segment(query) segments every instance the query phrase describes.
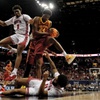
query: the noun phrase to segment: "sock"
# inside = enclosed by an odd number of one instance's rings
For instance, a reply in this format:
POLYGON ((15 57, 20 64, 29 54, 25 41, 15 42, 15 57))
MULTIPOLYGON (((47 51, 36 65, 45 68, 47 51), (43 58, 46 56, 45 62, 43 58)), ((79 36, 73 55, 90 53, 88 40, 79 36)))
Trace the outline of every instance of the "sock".
POLYGON ((15 67, 11 74, 11 77, 13 75, 17 75, 17 73, 18 69, 16 68, 15 67))
POLYGON ((64 58, 67 54, 64 50, 62 53, 64 56, 64 58))

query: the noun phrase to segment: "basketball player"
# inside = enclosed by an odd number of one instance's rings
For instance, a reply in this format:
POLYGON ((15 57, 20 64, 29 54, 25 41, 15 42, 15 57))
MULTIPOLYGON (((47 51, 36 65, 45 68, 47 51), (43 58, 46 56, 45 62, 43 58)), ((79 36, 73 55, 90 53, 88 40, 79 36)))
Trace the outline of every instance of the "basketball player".
POLYGON ((14 26, 15 34, 7 37, 1 40, 0 42, 0 46, 6 47, 7 48, 11 51, 13 52, 17 52, 17 57, 16 57, 14 69, 11 74, 8 78, 8 80, 12 80, 16 77, 18 68, 20 65, 22 58, 22 52, 28 44, 29 42, 29 37, 30 27, 30 23, 32 20, 30 16, 26 14, 22 14, 22 8, 18 5, 14 5, 16 6, 12 7, 13 13, 14 11, 14 16, 8 20, 6 21, 4 21, 0 20, 0 25, 3 26, 7 26, 12 25, 14 26), (17 45, 17 50, 11 47, 10 45, 17 45))
POLYGON ((36 59, 36 64, 37 68, 36 70, 37 74, 37 78, 41 78, 41 67, 43 63, 42 58, 41 51, 40 47, 42 47, 43 43, 46 39, 47 34, 48 36, 48 31, 49 29, 52 25, 52 21, 49 20, 49 18, 50 18, 52 14, 51 10, 47 9, 46 8, 43 12, 43 13, 42 17, 38 16, 34 17, 33 21, 32 30, 32 36, 33 38, 30 42, 29 48, 27 56, 27 60, 26 63, 27 63, 26 67, 26 71, 24 77, 28 77, 30 71, 31 65, 34 65, 35 67, 35 63, 34 59, 36 59))
MULTIPOLYGON (((26 66, 26 70, 24 76, 24 77, 28 77, 29 75, 30 70, 32 65, 37 67, 36 70, 36 74, 37 72, 36 77, 40 79, 41 79, 42 73, 41 68, 43 64, 43 54, 44 50, 48 48, 52 45, 54 45, 57 49, 58 50, 64 55, 66 59, 69 64, 75 59, 75 56, 70 56, 70 59, 69 57, 58 41, 53 37, 49 34, 49 29, 51 28, 52 22, 48 19, 51 17, 52 13, 50 9, 45 9, 42 14, 43 14, 42 17, 40 17, 38 16, 33 19, 33 23, 32 34, 33 38, 30 42, 29 48, 27 56, 26 66)), ((57 36, 58 38, 58 35, 57 36)))
POLYGON ((50 63, 51 69, 54 75, 54 78, 50 80, 47 80, 48 75, 49 77, 49 72, 47 71, 45 71, 43 75, 43 79, 29 78, 23 78, 15 79, 16 81, 16 86, 19 85, 23 85, 27 87, 25 88, 17 88, 17 87, 14 89, 0 92, 0 94, 5 95, 19 94, 26 95, 34 95, 32 96, 40 95, 45 96, 43 95, 48 96, 60 96, 64 95, 65 91, 64 92, 64 87, 66 86, 68 82, 67 78, 64 74, 60 74, 57 69, 54 63, 50 57, 48 53, 49 52, 44 52, 47 54, 45 55, 48 60, 50 63))

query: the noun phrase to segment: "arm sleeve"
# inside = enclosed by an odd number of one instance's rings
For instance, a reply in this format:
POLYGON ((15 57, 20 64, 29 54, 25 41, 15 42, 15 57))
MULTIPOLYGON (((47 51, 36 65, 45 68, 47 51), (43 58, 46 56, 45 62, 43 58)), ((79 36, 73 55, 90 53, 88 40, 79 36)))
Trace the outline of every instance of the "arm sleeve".
POLYGON ((6 25, 8 26, 12 24, 13 24, 13 17, 5 21, 6 25))

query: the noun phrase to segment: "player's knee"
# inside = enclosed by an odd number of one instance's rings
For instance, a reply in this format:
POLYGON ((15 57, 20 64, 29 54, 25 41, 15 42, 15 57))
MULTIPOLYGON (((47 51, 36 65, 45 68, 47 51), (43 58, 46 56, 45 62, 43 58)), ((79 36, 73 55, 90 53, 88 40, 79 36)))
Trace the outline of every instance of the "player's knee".
POLYGON ((37 68, 41 68, 42 66, 42 64, 41 63, 37 63, 36 67, 37 65, 37 68))

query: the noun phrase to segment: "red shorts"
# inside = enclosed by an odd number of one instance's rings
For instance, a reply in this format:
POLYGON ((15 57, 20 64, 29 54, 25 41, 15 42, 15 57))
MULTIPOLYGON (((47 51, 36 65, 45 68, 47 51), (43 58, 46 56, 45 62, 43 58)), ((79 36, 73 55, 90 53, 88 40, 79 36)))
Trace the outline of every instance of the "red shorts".
POLYGON ((27 58, 28 63, 34 65, 36 61, 36 60, 40 60, 42 64, 43 62, 43 54, 44 50, 48 47, 46 44, 46 42, 48 38, 48 36, 45 36, 37 39, 35 39, 31 41, 30 42, 29 50, 27 58))

